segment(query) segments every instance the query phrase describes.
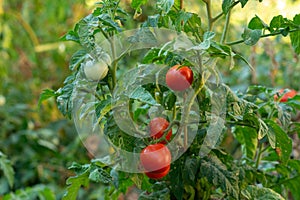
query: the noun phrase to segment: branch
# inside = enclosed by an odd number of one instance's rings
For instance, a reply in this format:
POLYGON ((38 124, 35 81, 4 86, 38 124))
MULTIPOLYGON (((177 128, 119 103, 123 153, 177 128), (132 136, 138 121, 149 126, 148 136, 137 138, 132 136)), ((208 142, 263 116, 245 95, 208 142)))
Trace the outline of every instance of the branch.
POLYGON ((231 14, 231 10, 229 10, 226 16, 226 19, 223 31, 220 42, 222 44, 225 42, 229 26, 230 18, 231 14))
POLYGON ((183 0, 180 0, 180 10, 184 9, 183 8, 183 0))
POLYGON ((211 9, 211 0, 206 0, 204 1, 206 5, 207 14, 208 26, 208 30, 211 31, 213 26, 214 21, 213 23, 213 21, 211 9))
MULTIPOLYGON (((280 31, 276 31, 278 32, 275 32, 267 34, 261 35, 260 38, 271 37, 269 36, 274 36, 282 34, 282 32, 280 31)), ((244 42, 244 39, 240 39, 242 40, 239 40, 231 42, 226 43, 226 45, 232 46, 233 45, 239 44, 244 42)), ((288 32, 290 33, 300 31, 300 28, 296 28, 298 29, 293 29, 288 32)))

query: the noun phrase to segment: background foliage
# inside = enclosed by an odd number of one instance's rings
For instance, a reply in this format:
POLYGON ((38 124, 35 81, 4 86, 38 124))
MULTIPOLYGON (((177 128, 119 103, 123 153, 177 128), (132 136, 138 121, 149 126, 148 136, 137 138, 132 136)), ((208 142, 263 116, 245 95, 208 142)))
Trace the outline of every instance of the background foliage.
MULTIPOLYGON (((55 99, 44 101, 38 109, 38 101, 41 91, 46 88, 58 89, 70 72, 68 68, 72 54, 81 48, 78 44, 59 40, 67 31, 73 29, 76 22, 83 17, 92 12, 94 5, 92 1, 70 0, 58 2, 47 0, 6 1, 0 0, 0 57, 0 169, 0 199, 33 199, 37 197, 41 199, 61 199, 66 189, 66 178, 73 176, 75 171, 79 175, 79 179, 68 179, 67 184, 72 184, 75 189, 79 189, 79 194, 78 198, 101 199, 106 188, 114 198, 118 196, 120 192, 126 193, 127 187, 134 183, 144 188, 149 188, 148 180, 142 183, 134 182, 141 179, 140 174, 132 179, 127 179, 126 174, 117 174, 117 172, 105 170, 101 171, 100 164, 96 161, 87 166, 83 165, 90 162, 91 157, 82 144, 71 121, 65 119, 57 109, 55 99), (106 185, 114 175, 118 177, 118 182, 113 183, 121 189, 117 192, 106 185), (85 184, 86 176, 93 181, 85 184), (88 186, 80 189, 81 185, 88 186)), ((251 72, 244 62, 239 61, 232 70, 227 69, 228 63, 224 63, 225 67, 219 66, 223 74, 224 82, 229 84, 235 90, 245 91, 248 86, 254 84, 277 88, 293 88, 299 91, 300 66, 299 57, 293 50, 288 38, 281 35, 262 40, 250 48, 242 44, 237 45, 235 51, 240 52, 250 61, 256 72, 251 72)), ((300 2, 289 0, 280 2, 264 0, 260 6, 257 1, 249 1, 245 10, 238 9, 232 13, 233 23, 226 41, 236 41, 255 14, 263 21, 270 26, 272 17, 281 14, 291 20, 300 8, 300 2)), ((234 193, 233 187, 234 179, 230 173, 225 170, 228 166, 218 165, 220 161, 218 157, 222 152, 216 151, 213 157, 201 160, 202 172, 209 177, 211 168, 215 166, 219 167, 216 172, 227 175, 228 181, 222 190, 234 193)), ((148 15, 155 13, 153 2, 149 1, 142 9, 143 13, 134 19, 129 18, 130 23, 125 24, 128 28, 134 27, 144 21, 148 15)), ((193 169, 197 169, 196 158, 183 158, 180 162, 184 162, 187 168, 174 170, 171 173, 182 173, 182 170, 187 170, 191 179, 184 180, 187 184, 194 178, 193 169)), ((205 3, 189 1, 185 5, 186 11, 200 13, 201 18, 205 20, 205 3)), ((238 128, 235 133, 237 141, 229 137, 224 140, 224 147, 228 149, 238 142, 243 143, 247 135, 242 134, 244 130, 238 128)), ((258 145, 254 143, 244 145, 243 152, 232 150, 237 158, 244 152, 250 159, 255 153, 250 145, 258 145)), ((259 196, 262 191, 250 186, 243 191, 243 196, 251 198, 255 195, 259 196)), ((121 5, 133 16, 135 12, 130 6, 130 1, 123 0, 121 5)), ((221 2, 214 1, 212 6, 214 13, 222 12, 221 2)), ((278 166, 283 178, 290 176, 288 168, 278 166)), ((263 87, 254 88, 251 93, 258 94, 264 93, 267 89, 263 87)), ((288 185, 294 191, 298 190, 292 185, 300 180, 296 178, 291 182, 281 183, 288 185)), ((299 171, 299 162, 294 161, 288 166, 299 171)), ((169 193, 165 190, 152 194, 157 197, 169 193)), ((272 185, 273 190, 281 191, 280 185, 272 185)), ((156 184, 152 188, 167 188, 162 185, 156 184)), ((262 24, 252 22, 256 30, 262 24)), ((215 24, 215 29, 219 30, 223 23, 215 24)), ((266 114, 267 110, 259 110, 261 115, 266 114)), ((278 129, 270 120, 268 125, 278 129)), ((284 134, 277 136, 288 141, 284 134)), ((264 174, 257 178, 263 182, 264 174)), ((187 187, 184 191, 191 192, 191 188, 187 187)), ((272 98, 272 94, 261 99, 272 98)), ((251 176, 251 170, 244 172, 251 176)), ((300 198, 296 192, 294 199, 300 198)), ((288 158, 281 158, 284 163, 288 158)), ((138 9, 138 5, 132 7, 138 9)), ((275 105, 269 104, 269 108, 275 105)), ((282 131, 274 131, 280 134, 282 131)), ((208 180, 212 182, 220 180, 208 180)))

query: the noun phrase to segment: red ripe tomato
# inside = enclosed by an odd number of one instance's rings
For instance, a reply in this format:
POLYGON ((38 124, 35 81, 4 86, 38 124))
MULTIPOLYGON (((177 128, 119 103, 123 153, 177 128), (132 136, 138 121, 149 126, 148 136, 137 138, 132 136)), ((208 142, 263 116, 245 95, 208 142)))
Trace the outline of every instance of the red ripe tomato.
POLYGON ((171 68, 168 71, 166 75, 166 83, 170 89, 174 90, 175 91, 182 91, 187 89, 188 88, 189 88, 193 81, 193 74, 192 70, 188 67, 186 66, 176 65, 171 68))
MULTIPOLYGON (((289 98, 293 98, 297 93, 298 92, 294 90, 290 90, 290 91, 284 94, 280 100, 280 102, 287 102, 289 98)), ((283 94, 284 90, 285 89, 281 89, 277 92, 280 94, 283 94)), ((274 100, 277 101, 279 97, 278 98, 277 94, 274 95, 274 100)))
POLYGON ((159 170, 151 172, 145 172, 145 173, 149 178, 154 179, 160 179, 167 175, 170 169, 170 165, 165 168, 162 169, 164 170, 159 170))
POLYGON ((141 151, 140 156, 141 163, 145 170, 146 175, 152 178, 152 177, 161 178, 166 175, 169 171, 170 170, 171 158, 171 154, 168 148, 164 145, 160 143, 158 144, 149 145, 141 151))
MULTIPOLYGON (((150 136, 154 139, 158 139, 164 136, 164 131, 168 128, 169 124, 169 122, 165 119, 161 117, 157 117, 157 118, 152 119, 149 124, 150 132, 150 136)), ((170 129, 167 134, 166 136, 166 140, 169 141, 170 141, 172 134, 172 129, 170 129)), ((165 144, 166 144, 166 141, 163 141, 160 143, 165 144)))

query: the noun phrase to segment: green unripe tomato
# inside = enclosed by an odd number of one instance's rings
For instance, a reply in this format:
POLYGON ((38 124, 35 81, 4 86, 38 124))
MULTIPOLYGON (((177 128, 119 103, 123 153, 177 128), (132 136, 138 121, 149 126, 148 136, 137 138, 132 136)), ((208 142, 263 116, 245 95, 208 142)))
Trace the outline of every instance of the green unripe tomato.
POLYGON ((108 72, 108 64, 103 60, 101 60, 94 62, 90 60, 86 62, 84 66, 84 72, 87 78, 87 79, 95 81, 97 81, 101 80, 106 77, 106 76, 108 72))

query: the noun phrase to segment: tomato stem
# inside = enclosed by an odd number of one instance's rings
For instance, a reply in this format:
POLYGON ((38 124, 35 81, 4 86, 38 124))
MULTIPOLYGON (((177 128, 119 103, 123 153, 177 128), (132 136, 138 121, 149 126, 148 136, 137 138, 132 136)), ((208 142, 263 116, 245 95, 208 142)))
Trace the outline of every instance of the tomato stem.
POLYGON ((208 30, 211 31, 213 26, 214 20, 213 22, 211 7, 211 0, 206 0, 204 1, 206 5, 207 16, 208 24, 208 30))
POLYGON ((259 142, 259 146, 257 155, 256 160, 255 168, 258 169, 261 158, 261 156, 263 152, 262 150, 263 144, 259 142))
POLYGON ((231 11, 230 9, 226 15, 226 19, 223 31, 220 42, 222 44, 225 42, 227 35, 230 21, 231 11))

